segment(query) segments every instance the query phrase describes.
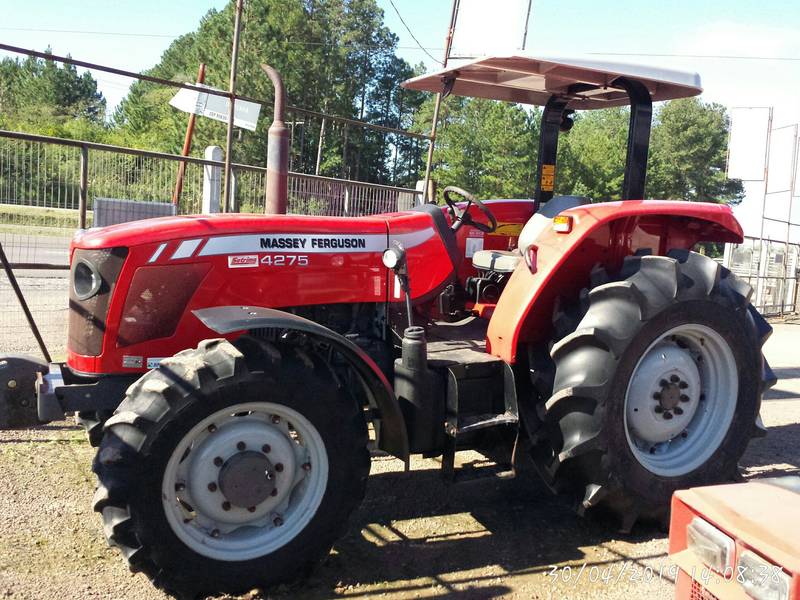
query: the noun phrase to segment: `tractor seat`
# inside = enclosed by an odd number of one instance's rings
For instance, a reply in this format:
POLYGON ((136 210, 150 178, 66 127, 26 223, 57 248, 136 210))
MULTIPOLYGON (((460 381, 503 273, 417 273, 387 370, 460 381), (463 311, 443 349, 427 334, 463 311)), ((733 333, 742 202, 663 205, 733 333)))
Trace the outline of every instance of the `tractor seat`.
MULTIPOLYGON (((551 226, 553 218, 564 210, 592 203, 590 198, 581 196, 556 196, 543 205, 537 213, 533 215, 524 227, 519 237, 519 248, 526 248, 533 243, 544 228, 551 226)), ((472 259, 473 265, 476 269, 501 273, 510 273, 514 271, 522 258, 521 249, 513 251, 489 250, 480 250, 475 252, 472 259)))
POLYGON ((519 251, 479 250, 474 253, 472 260, 474 267, 480 270, 491 271, 502 273, 510 273, 514 271, 522 257, 519 251))

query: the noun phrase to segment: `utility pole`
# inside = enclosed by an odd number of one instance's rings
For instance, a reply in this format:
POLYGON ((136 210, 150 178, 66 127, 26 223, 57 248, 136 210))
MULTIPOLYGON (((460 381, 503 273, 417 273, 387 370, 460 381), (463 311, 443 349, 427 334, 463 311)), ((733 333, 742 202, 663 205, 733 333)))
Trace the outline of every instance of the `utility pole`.
POLYGON ((227 127, 224 175, 223 213, 236 209, 230 197, 232 188, 231 181, 231 171, 235 100, 236 75, 238 59, 239 43, 241 28, 241 19, 243 8, 244 0, 237 0, 235 12, 234 32, 232 48, 230 77, 229 86, 229 110, 227 127))
MULTIPOLYGON (((431 170, 441 103, 442 97, 442 93, 437 93, 435 101, 432 126, 430 136, 428 152, 423 187, 423 202, 434 199, 430 197, 429 190, 430 174, 431 170)), ((453 0, 450 23, 446 37, 443 63, 443 67, 446 67, 449 58, 460 4, 460 0, 453 0)))

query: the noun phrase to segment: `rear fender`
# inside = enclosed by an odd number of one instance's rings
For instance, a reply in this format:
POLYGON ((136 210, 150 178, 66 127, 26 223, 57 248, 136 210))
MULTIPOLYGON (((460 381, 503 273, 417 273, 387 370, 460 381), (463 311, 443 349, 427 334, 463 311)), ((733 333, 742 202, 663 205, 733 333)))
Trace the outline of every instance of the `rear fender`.
POLYGON ((297 331, 330 343, 350 365, 356 373, 371 404, 379 408, 380 416, 375 424, 380 448, 390 454, 408 463, 409 452, 407 431, 404 420, 392 388, 385 376, 374 362, 362 349, 346 338, 315 322, 296 315, 273 309, 256 307, 227 306, 202 309, 193 311, 194 315, 208 328, 221 335, 256 329, 276 329, 297 331))
POLYGON ((559 296, 574 298, 589 282, 591 270, 598 264, 612 271, 619 269, 624 258, 641 249, 650 249, 653 254, 664 255, 671 248, 691 249, 697 242, 706 241, 740 243, 743 239, 741 227, 729 207, 724 205, 678 201, 626 201, 581 206, 559 213, 574 218, 571 233, 556 233, 550 226, 541 232, 534 243, 538 247, 536 272, 532 274, 525 261, 521 261, 502 294, 490 322, 487 334, 487 351, 510 363, 516 362, 518 346, 524 343, 539 343, 549 339, 551 333, 553 305, 559 296))

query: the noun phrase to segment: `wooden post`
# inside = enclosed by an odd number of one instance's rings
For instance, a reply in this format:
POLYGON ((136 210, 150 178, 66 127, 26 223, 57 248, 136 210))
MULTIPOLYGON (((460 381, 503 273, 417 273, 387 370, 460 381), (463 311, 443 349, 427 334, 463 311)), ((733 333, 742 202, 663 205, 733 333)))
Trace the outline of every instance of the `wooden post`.
MULTIPOLYGON (((183 146, 181 156, 188 156, 191 149, 191 143, 196 120, 196 114, 191 113, 188 122, 183 146)), ((186 167, 186 163, 182 160, 179 165, 175 189, 173 194, 172 203, 177 206, 181 195, 186 167)), ((196 83, 200 84, 204 83, 206 66, 202 62, 199 67, 196 83)))

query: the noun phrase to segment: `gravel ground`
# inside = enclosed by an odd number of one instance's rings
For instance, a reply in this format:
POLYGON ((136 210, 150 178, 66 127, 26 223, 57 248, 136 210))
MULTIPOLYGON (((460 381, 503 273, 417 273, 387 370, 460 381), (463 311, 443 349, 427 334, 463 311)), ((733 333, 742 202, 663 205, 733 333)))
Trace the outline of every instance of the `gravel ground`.
MULTIPOLYGON (((609 524, 582 521, 560 499, 552 497, 535 478, 523 475, 512 481, 487 481, 448 487, 440 481, 437 460, 414 460, 411 473, 404 473, 398 460, 375 457, 367 497, 351 521, 350 531, 323 563, 306 581, 274 591, 268 598, 582 598, 673 598, 673 570, 666 556, 666 534, 656 529, 639 526, 632 535, 622 536, 609 524)), ((65 422, 27 431, 0 431, 0 581, 0 596, 30 599, 52 597, 162 599, 142 575, 130 575, 117 554, 105 547, 98 520, 89 509, 94 486, 90 465, 93 453, 78 428, 65 422)), ((800 337, 800 324, 780 323, 765 350, 781 380, 763 405, 762 416, 770 431, 769 437, 753 441, 742 462, 747 478, 800 472, 800 358, 796 350, 800 337)), ((473 453, 461 453, 462 462, 480 462, 483 458, 473 453)))

